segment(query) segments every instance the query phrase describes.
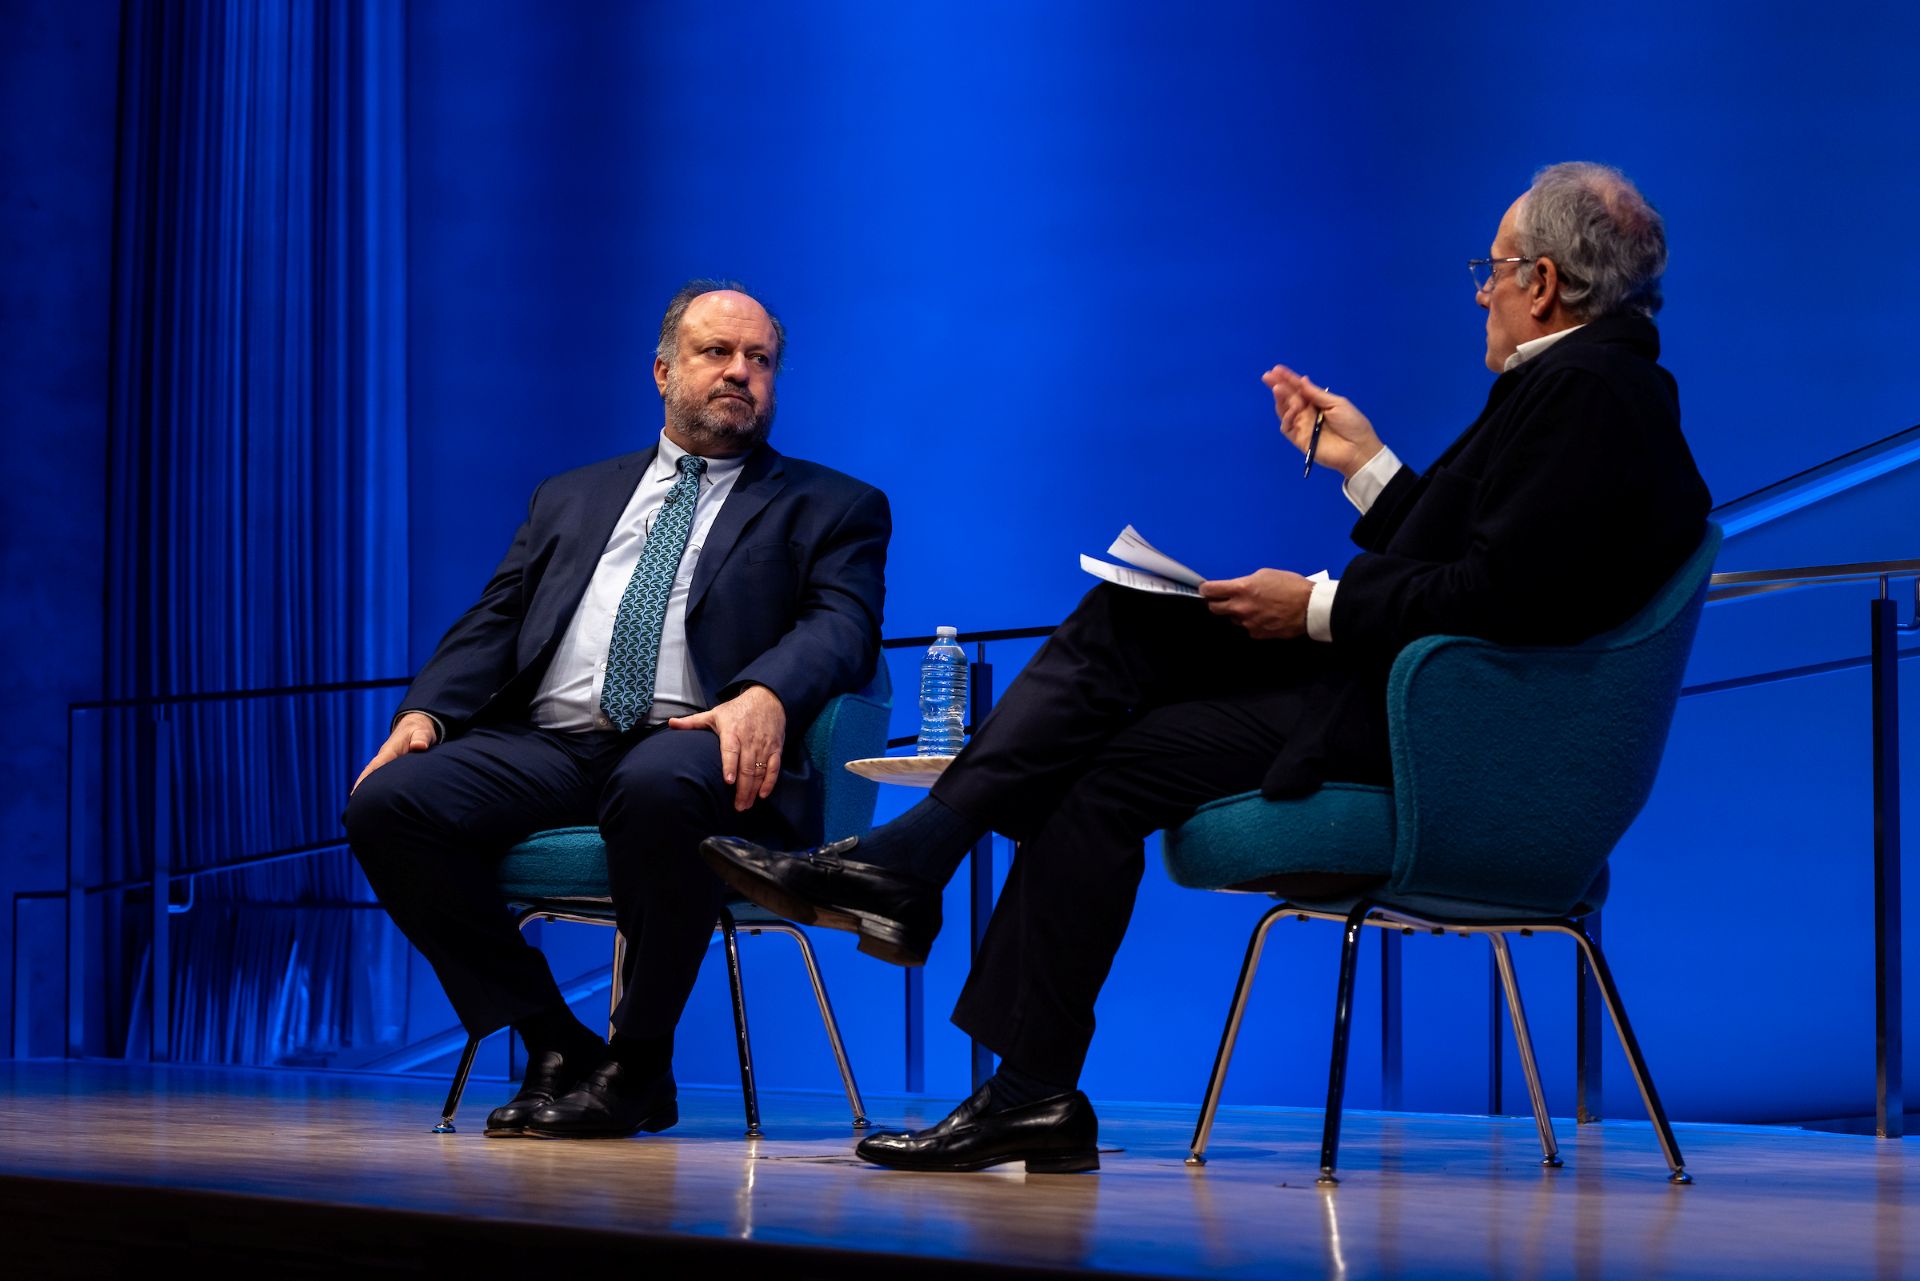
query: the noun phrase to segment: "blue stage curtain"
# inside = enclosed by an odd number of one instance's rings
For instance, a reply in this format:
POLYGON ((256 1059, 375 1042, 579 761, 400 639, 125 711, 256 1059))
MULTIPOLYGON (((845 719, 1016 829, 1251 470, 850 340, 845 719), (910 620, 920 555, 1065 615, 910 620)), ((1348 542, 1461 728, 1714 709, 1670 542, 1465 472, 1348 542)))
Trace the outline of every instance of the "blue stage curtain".
MULTIPOLYGON (((108 497, 107 683, 111 697, 150 696, 383 678, 406 671, 404 8, 387 0, 127 0, 123 36, 108 497)), ((197 879, 191 909, 172 917, 165 1057, 218 1062, 327 1062, 398 1033, 406 954, 346 853, 335 851, 197 879)), ((103 878, 145 876, 159 835, 177 869, 297 848, 339 837, 337 817, 358 764, 383 730, 392 690, 372 695, 296 695, 115 714, 102 728, 105 808, 103 878)), ((107 1051, 142 1055, 153 1042, 144 992, 153 975, 147 905, 129 895, 103 920, 107 1051)))

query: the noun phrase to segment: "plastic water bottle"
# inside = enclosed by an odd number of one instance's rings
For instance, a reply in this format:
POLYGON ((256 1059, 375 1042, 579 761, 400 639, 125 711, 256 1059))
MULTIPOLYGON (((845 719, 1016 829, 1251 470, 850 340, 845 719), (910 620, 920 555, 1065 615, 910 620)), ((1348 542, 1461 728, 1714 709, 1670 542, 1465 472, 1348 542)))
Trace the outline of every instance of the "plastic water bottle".
POLYGON ((953 755, 960 751, 963 739, 964 716, 967 708, 969 670, 965 652, 955 639, 957 629, 950 626, 937 627, 937 639, 923 657, 920 690, 921 727, 918 735, 917 754, 922 756, 953 755))

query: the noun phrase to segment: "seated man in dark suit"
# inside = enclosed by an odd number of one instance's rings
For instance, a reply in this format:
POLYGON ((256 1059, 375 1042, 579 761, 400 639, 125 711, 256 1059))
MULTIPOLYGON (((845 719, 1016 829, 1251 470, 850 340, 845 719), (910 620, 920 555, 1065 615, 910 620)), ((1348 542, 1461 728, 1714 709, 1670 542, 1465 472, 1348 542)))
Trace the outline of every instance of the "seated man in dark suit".
POLYGON ((352 848, 388 913, 433 966, 465 1028, 476 1037, 510 1024, 526 1041, 529 1063, 521 1092, 487 1119, 488 1135, 603 1136, 664 1129, 678 1118, 671 1062, 674 1029, 706 951, 724 889, 696 856, 701 837, 734 828, 786 843, 820 839, 820 792, 797 741, 830 698, 868 682, 877 660, 890 510, 879 490, 816 464, 784 458, 766 444, 786 332, 767 310, 733 284, 696 280, 677 293, 665 313, 654 368, 666 425, 646 449, 547 479, 534 493, 527 518, 478 602, 453 625, 407 692, 389 738, 358 778, 344 817, 352 848), (597 823, 607 843, 611 889, 631 975, 609 1045, 570 1014, 544 958, 514 930, 491 878, 496 857, 536 829, 597 823))
MULTIPOLYGON (((1384 687, 1395 654, 1423 634, 1466 634, 1514 644, 1575 643, 1628 619, 1700 543, 1710 500, 1680 430, 1675 382, 1658 363, 1654 314, 1667 252, 1661 219, 1618 171, 1579 163, 1545 168, 1501 220, 1489 258, 1473 263, 1494 383, 1482 413, 1423 476, 1400 463, 1353 404, 1280 365, 1264 374, 1285 436, 1306 450, 1316 416, 1325 418, 1316 460, 1345 477, 1345 493, 1361 514, 1352 536, 1361 549, 1337 582, 1318 583, 1276 568, 1202 586, 1205 602, 1096 587, 1050 638, 921 805, 867 837, 792 856, 740 839, 708 840, 702 853, 739 890, 794 919, 859 931, 863 949, 905 965, 921 962, 939 925, 940 890, 974 842, 989 829, 1022 841, 953 1021, 1003 1057, 998 1072, 946 1120, 924 1132, 868 1136, 858 1152, 878 1164, 949 1171, 1025 1159, 1029 1171, 1095 1169, 1097 1120, 1076 1083, 1093 1033, 1095 1001, 1129 920, 1148 834, 1184 821, 1203 802, 1258 787, 1270 798, 1310 793, 1326 780, 1389 781, 1384 687)), ((1338 893, 1377 881, 1303 872, 1297 882, 1269 887, 1298 896, 1338 893)))

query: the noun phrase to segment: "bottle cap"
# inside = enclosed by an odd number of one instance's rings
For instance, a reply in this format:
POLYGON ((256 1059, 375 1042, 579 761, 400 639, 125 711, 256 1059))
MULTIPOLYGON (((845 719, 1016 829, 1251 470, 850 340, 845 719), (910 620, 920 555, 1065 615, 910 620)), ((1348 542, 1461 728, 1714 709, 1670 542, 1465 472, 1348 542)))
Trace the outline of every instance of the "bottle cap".
POLYGON ((957 628, 952 626, 941 626, 936 628, 936 634, 940 637, 953 637, 957 635, 957 628))

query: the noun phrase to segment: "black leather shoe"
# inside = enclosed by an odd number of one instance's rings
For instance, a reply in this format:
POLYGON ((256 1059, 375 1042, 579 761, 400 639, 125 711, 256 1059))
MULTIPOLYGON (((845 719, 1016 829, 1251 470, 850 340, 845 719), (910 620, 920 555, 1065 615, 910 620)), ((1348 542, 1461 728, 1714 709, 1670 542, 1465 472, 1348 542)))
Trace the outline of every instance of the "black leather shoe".
POLYGON ((915 1132, 876 1133, 860 1141, 855 1154, 868 1162, 896 1169, 927 1171, 970 1171, 1023 1159, 1028 1173, 1067 1173, 1098 1170, 1097 1118, 1086 1096, 1080 1090, 1001 1111, 990 1111, 990 1089, 984 1086, 935 1126, 915 1132))
POLYGON ((488 1137, 514 1137, 523 1135, 528 1121, 535 1111, 572 1089, 580 1076, 581 1068, 578 1064, 570 1065, 559 1051, 548 1051, 531 1057, 519 1092, 505 1104, 492 1110, 488 1116, 484 1133, 488 1137))
POLYGON ((526 1134, 544 1138, 623 1138, 639 1131, 658 1132, 677 1124, 677 1089, 670 1070, 644 1082, 625 1074, 617 1061, 609 1060, 589 1071, 571 1091, 534 1111, 526 1124, 526 1134))
POLYGON ((922 965, 941 926, 941 889, 876 865, 851 861, 843 857, 857 848, 860 837, 850 837, 797 854, 770 850, 738 837, 711 837, 701 843, 701 853, 708 866, 739 894, 789 920, 857 933, 860 951, 900 966, 922 965))

